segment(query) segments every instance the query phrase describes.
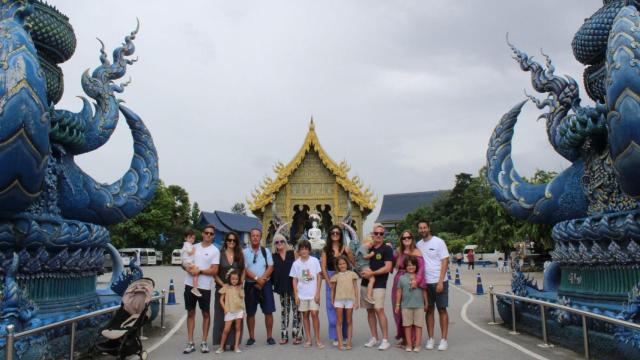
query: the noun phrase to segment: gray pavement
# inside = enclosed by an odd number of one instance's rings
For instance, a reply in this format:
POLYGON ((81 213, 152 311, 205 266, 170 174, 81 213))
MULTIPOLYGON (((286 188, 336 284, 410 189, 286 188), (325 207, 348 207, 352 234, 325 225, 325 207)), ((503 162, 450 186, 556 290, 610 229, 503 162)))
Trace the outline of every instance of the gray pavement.
MULTIPOLYGON (((434 359, 467 359, 482 360, 539 358, 537 359, 580 359, 580 355, 559 347, 544 349, 539 347, 540 339, 526 335, 510 335, 505 327, 488 325, 490 318, 488 296, 468 295, 476 290, 476 273, 481 273, 486 292, 490 283, 500 292, 509 288, 511 273, 498 273, 495 268, 477 268, 475 272, 461 267, 462 287, 450 287, 450 309, 449 350, 440 352, 436 350, 429 351, 423 350, 420 354, 408 353, 393 347, 386 351, 364 348, 363 344, 369 339, 369 334, 365 310, 357 310, 354 314, 354 348, 349 351, 341 351, 331 346, 331 342, 327 339, 327 323, 323 297, 320 316, 322 337, 327 347, 323 349, 306 349, 301 346, 287 345, 267 346, 263 318, 259 311, 257 317, 256 335, 257 343, 250 347, 243 345, 247 334, 245 330, 241 355, 229 352, 221 355, 194 353, 184 356, 182 352, 186 339, 186 323, 179 324, 185 313, 183 306, 182 293, 184 272, 178 267, 160 266, 158 267, 144 267, 145 276, 153 277, 156 282, 156 289, 168 288, 169 279, 173 278, 176 284, 176 298, 180 304, 167 307, 166 329, 159 329, 159 319, 145 329, 145 335, 150 338, 144 342, 145 348, 151 350, 150 359, 209 359, 213 357, 227 357, 237 359, 273 359, 284 356, 303 357, 310 359, 323 359, 343 356, 352 359, 387 359, 392 356, 398 358, 415 358, 419 356, 427 356, 434 359), (461 313, 466 308, 466 317, 474 326, 466 322, 461 313), (488 336, 484 331, 494 334, 488 336)), ((277 341, 279 336, 279 307, 274 316, 274 333, 277 341)), ((387 317, 391 319, 391 308, 389 292, 387 298, 387 317)), ((200 338, 200 325, 199 317, 196 326, 196 341, 200 338)), ((395 336, 395 324, 390 320, 390 337, 395 336)), ((435 339, 439 341, 439 333, 437 329, 435 339)), ((535 274, 535 278, 540 279, 542 274, 535 274)))

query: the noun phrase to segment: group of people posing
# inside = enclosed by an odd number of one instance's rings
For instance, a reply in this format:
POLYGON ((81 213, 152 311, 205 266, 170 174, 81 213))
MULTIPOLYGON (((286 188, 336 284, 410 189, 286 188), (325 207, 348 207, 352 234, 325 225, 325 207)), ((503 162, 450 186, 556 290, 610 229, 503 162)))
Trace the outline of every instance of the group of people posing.
POLYGON ((250 244, 243 251, 238 234, 232 232, 228 233, 220 250, 212 243, 215 233, 214 225, 207 225, 202 232, 202 242, 194 245, 195 234, 187 231, 183 251, 183 267, 188 273, 185 279, 184 301, 187 312, 187 344, 184 350, 185 355, 195 351, 194 335, 196 306, 200 308, 202 315, 202 340, 199 348, 202 353, 210 352, 207 342, 210 325, 211 292, 214 291, 213 344, 218 354, 228 350, 239 352, 245 317, 248 331, 247 347, 255 343, 255 316, 259 305, 264 316, 268 345, 275 345, 276 341, 273 337, 273 314, 276 310, 274 293, 279 294, 281 318, 279 343, 283 345, 291 341, 295 345, 325 347, 321 339, 319 311, 321 303, 325 302, 328 324, 328 337, 339 350, 352 349, 353 327, 353 312, 359 308, 366 309, 371 338, 363 346, 385 350, 391 347, 385 305, 389 275, 393 273, 391 296, 398 346, 408 351, 419 352, 422 348, 423 328, 426 324, 428 335, 425 350, 435 349, 434 330, 436 308, 439 315, 441 334, 438 350, 447 350, 448 314, 448 283, 446 279, 449 257, 447 247, 443 240, 431 234, 428 221, 422 219, 418 224, 419 242, 408 229, 401 233, 398 247, 394 249, 384 242, 384 226, 375 225, 369 242, 363 244, 354 254, 344 241, 342 229, 335 225, 329 230, 328 239, 319 259, 311 255, 311 244, 305 240, 299 241, 296 249, 292 249, 284 237, 278 234, 273 238, 274 252, 259 245, 263 234, 256 228, 250 232, 250 244), (321 292, 323 280, 326 284, 324 297, 321 292))

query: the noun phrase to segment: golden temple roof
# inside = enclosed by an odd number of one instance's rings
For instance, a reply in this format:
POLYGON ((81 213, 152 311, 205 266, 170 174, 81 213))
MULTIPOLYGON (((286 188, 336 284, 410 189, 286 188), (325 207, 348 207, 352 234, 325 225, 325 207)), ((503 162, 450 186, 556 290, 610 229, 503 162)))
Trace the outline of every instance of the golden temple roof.
POLYGON ((315 125, 312 117, 307 135, 302 146, 292 161, 285 165, 278 161, 273 168, 276 175, 275 179, 267 176, 252 194, 252 199, 247 201, 252 212, 261 211, 272 202, 277 192, 289 182, 289 178, 302 163, 307 153, 312 149, 316 151, 324 166, 336 177, 336 181, 350 196, 351 200, 363 210, 369 211, 373 210, 377 201, 377 197, 373 198, 373 193, 369 187, 365 188, 361 180, 356 176, 349 178, 348 174, 350 167, 345 160, 338 164, 332 160, 322 147, 315 131, 315 125))

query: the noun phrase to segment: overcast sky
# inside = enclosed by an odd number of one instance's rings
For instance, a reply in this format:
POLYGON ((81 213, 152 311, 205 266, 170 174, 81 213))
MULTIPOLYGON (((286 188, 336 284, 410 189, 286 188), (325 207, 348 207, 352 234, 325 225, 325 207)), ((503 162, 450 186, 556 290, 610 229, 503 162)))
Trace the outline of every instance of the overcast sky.
MULTIPOLYGON (((538 55, 541 48, 553 58, 558 73, 581 79, 583 68, 573 57, 570 44, 577 27, 603 3, 595 0, 373 1, 194 1, 179 3, 172 1, 67 1, 52 1, 71 20, 78 42, 74 57, 62 65, 65 76, 65 95, 57 107, 80 111, 80 73, 99 64, 99 36, 111 52, 135 26, 137 16, 142 24, 135 45, 139 61, 127 70, 132 82, 121 96, 130 108, 140 114, 150 129, 159 152, 161 178, 167 183, 183 186, 204 211, 229 210, 235 202, 244 201, 263 177, 272 174, 275 161, 289 162, 301 146, 312 115, 322 145, 335 161, 347 160, 351 165, 351 175, 358 175, 381 198, 368 223, 376 218, 384 194, 452 188, 457 172, 476 173, 484 164, 488 139, 501 115, 524 98, 524 89, 533 94, 527 74, 520 71, 504 40, 508 31, 512 42, 527 53, 538 55)), ((538 113, 530 103, 515 130, 514 161, 521 174, 530 175, 537 169, 560 170, 568 166, 548 145, 543 121, 536 121, 538 113)), ((85 171, 101 182, 115 181, 128 168, 132 151, 132 139, 123 119, 110 142, 100 149, 77 159, 85 171)))

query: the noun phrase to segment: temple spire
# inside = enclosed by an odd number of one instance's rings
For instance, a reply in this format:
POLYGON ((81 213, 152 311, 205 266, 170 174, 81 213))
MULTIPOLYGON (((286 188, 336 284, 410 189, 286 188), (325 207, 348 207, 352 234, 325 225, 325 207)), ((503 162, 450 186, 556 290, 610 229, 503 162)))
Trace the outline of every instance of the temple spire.
POLYGON ((310 131, 314 131, 315 130, 315 126, 313 118, 313 116, 311 116, 310 124, 309 125, 309 129, 310 131))

